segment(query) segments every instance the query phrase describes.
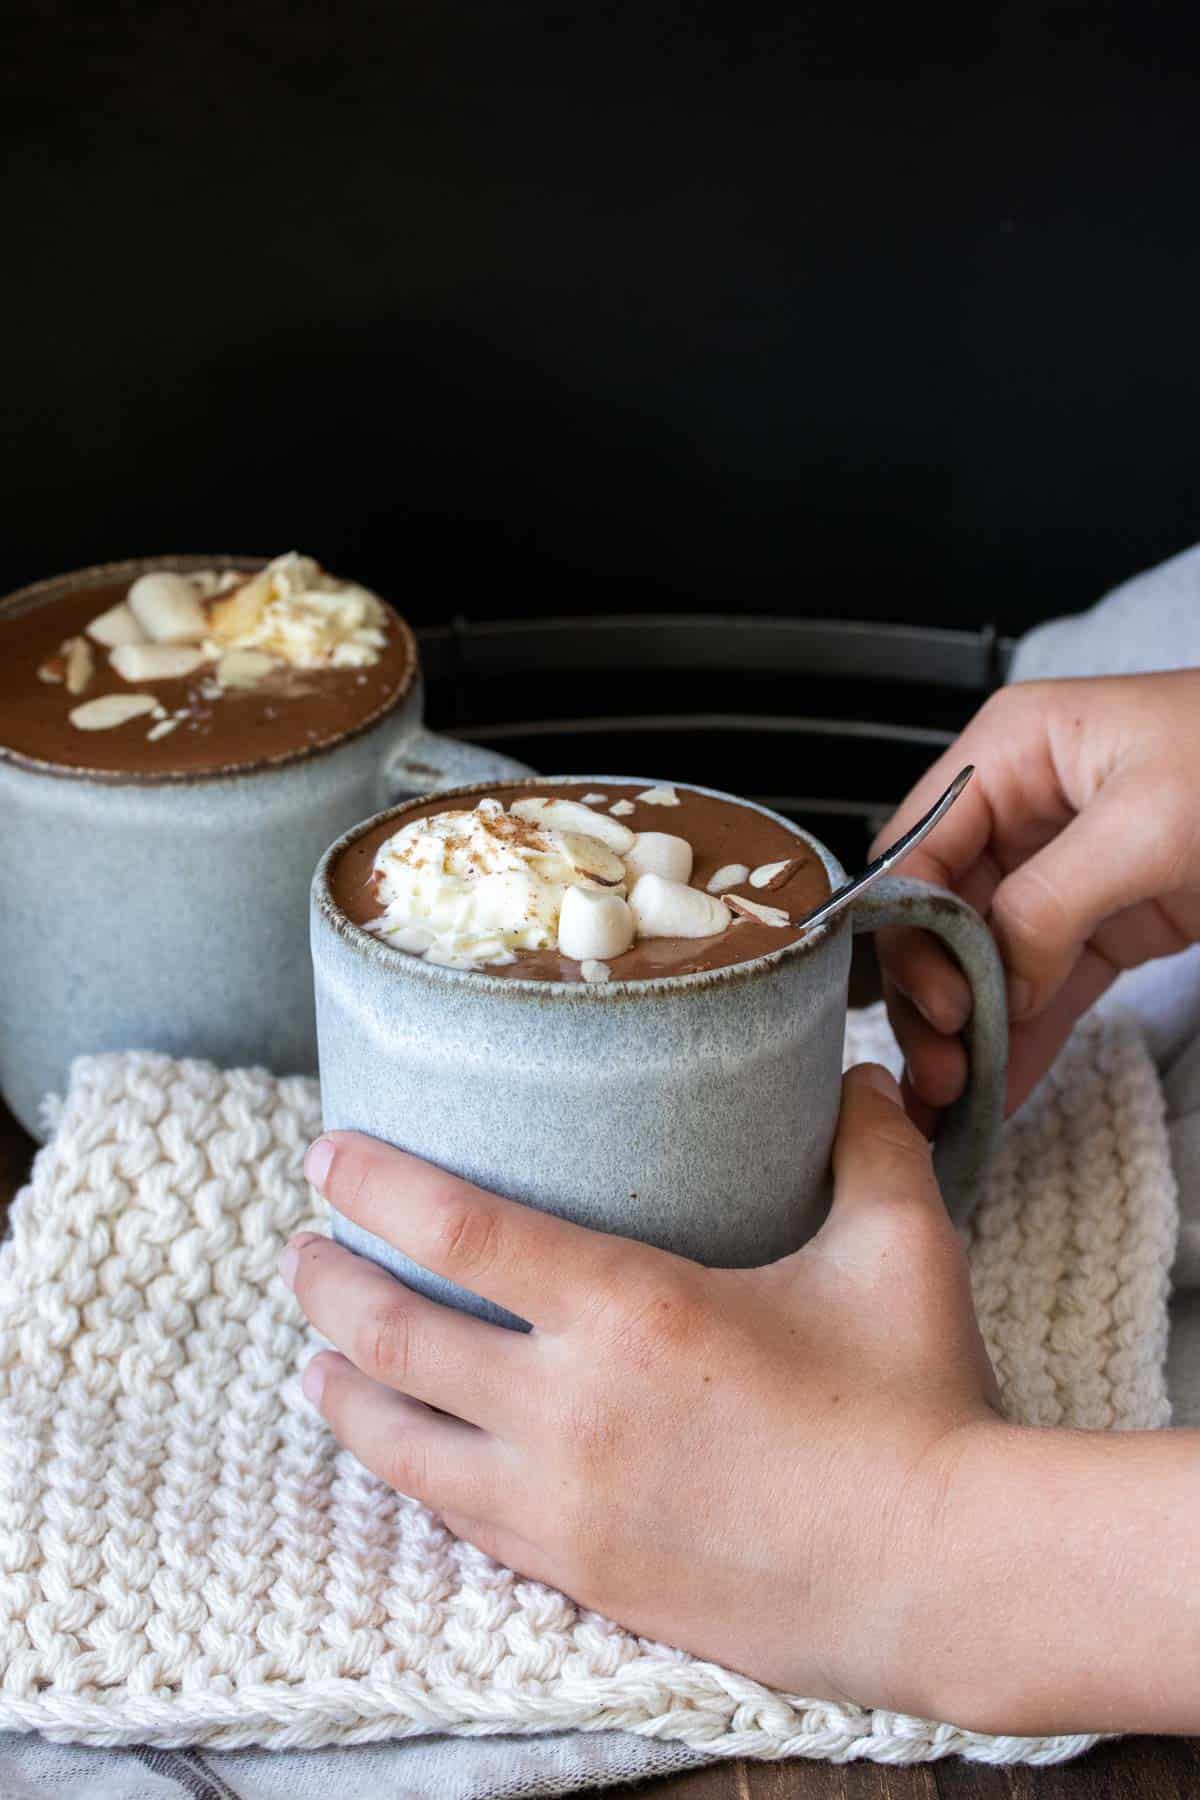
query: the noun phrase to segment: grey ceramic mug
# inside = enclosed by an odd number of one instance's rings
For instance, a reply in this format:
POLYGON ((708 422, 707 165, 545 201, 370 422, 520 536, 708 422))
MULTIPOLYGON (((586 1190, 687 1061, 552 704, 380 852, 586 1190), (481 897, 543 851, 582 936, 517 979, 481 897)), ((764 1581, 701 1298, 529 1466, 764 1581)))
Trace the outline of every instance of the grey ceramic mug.
MULTIPOLYGON (((350 832, 326 853, 314 879, 311 923, 324 1125, 361 1131, 406 1149, 493 1191, 598 1229, 636 1237, 713 1266, 757 1266, 792 1251, 815 1231, 827 1211, 829 1158, 837 1122, 852 933, 901 924, 925 927, 946 942, 972 982, 974 1009, 967 1036, 971 1070, 967 1092, 946 1117, 935 1154, 943 1192, 954 1217, 965 1220, 997 1141, 1005 1090, 1007 1023, 1000 961, 986 925, 966 903, 928 884, 897 878, 882 880, 853 911, 798 942, 743 964, 685 976, 598 985, 524 980, 434 966, 383 944, 346 919, 329 894, 330 865, 350 842, 388 816, 404 822, 401 807, 350 832)), ((415 1265, 383 1241, 335 1213, 334 1236, 424 1293, 512 1326, 521 1321, 415 1265)), ((846 878, 837 860, 804 833, 836 886, 846 878)), ((615 778, 595 776, 575 785, 603 788, 615 778)))
MULTIPOLYGON (((308 894, 313 866, 330 839, 385 803, 455 783, 521 774, 523 764, 425 731, 418 658, 412 642, 409 680, 388 710, 365 729, 294 759, 224 776, 94 777, 41 766, 0 749, 0 1091, 26 1128, 39 1135, 42 1096, 63 1091, 70 1062, 78 1053, 134 1048, 209 1058, 223 1065, 263 1064, 279 1073, 316 1071, 316 1049, 311 970, 306 950, 308 894)), ((264 559, 196 556, 130 560, 48 580, 0 600, 0 616, 21 612, 85 587, 132 580, 149 569, 258 568, 264 559)))

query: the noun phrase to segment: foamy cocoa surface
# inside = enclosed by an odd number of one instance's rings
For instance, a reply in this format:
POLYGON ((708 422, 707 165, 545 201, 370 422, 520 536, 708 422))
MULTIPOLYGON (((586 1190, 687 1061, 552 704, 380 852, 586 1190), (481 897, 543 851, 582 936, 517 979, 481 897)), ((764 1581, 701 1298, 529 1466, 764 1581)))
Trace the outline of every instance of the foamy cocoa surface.
MULTIPOLYGON (((344 850, 330 872, 330 892, 342 912, 355 924, 366 925, 381 912, 372 870, 376 854, 388 837, 412 820, 453 809, 467 809, 486 796, 494 796, 507 807, 523 797, 580 799, 584 793, 603 791, 607 801, 591 809, 604 814, 618 799, 632 802, 634 809, 619 820, 635 832, 664 832, 687 839, 694 849, 694 866, 689 885, 703 890, 719 869, 739 863, 750 869, 787 860, 789 866, 776 887, 754 889, 748 880, 729 889, 727 893, 783 909, 793 921, 802 918, 827 896, 831 887, 822 861, 799 834, 750 808, 675 785, 680 804, 670 808, 637 800, 646 783, 483 786, 469 794, 427 801, 366 832, 344 850)), ((705 939, 645 938, 609 963, 612 981, 644 980, 719 968, 745 962, 796 941, 800 932, 731 916, 731 924, 720 936, 705 939)), ((580 981, 581 964, 552 949, 518 951, 514 962, 487 966, 485 972, 501 978, 580 981)))
POLYGON ((0 751, 68 772, 147 781, 217 773, 285 761, 318 751, 359 730, 384 713, 407 688, 413 667, 409 633, 389 610, 385 643, 378 660, 367 668, 303 670, 282 667, 251 689, 213 692, 211 673, 201 669, 184 678, 148 680, 133 687, 114 673, 103 645, 92 644, 94 672, 83 694, 70 695, 64 685, 41 681, 37 669, 59 655, 62 642, 84 634, 88 623, 126 598, 129 580, 86 586, 15 613, 0 613, 0 751), (84 732, 71 725, 68 715, 80 702, 138 691, 150 691, 168 714, 186 713, 169 735, 151 740, 152 719, 144 714, 110 730, 84 732))

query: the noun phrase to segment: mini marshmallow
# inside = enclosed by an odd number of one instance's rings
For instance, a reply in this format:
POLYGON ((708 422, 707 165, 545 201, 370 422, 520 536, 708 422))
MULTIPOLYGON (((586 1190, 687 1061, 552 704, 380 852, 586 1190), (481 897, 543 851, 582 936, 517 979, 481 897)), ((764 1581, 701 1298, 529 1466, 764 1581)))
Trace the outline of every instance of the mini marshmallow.
POLYGON ((748 866, 743 864, 729 864, 722 867, 713 874, 706 885, 708 893, 719 895, 731 888, 741 885, 746 882, 750 872, 748 866))
POLYGON ((198 642, 206 633, 207 617, 192 583, 182 575, 166 571, 159 571, 144 575, 134 582, 128 591, 126 602, 138 624, 149 638, 158 643, 198 642))
POLYGON ((635 834, 627 827, 574 801, 555 798, 531 797, 514 801, 510 808, 511 815, 542 827, 591 835, 622 856, 633 846, 635 834))
POLYGON ((86 628, 87 635, 106 648, 113 648, 122 644, 140 643, 146 641, 146 635, 129 607, 124 603, 119 603, 93 620, 86 628))
POLYGON ((597 805, 604 804, 607 799, 607 795, 599 792, 591 792, 581 796, 581 803, 587 805, 597 805))
POLYGON ((110 664, 121 678, 131 683, 152 680, 182 678, 192 673, 206 661, 203 650, 182 644, 152 643, 119 645, 111 651, 109 657, 110 664))
POLYGON ((665 785, 660 785, 641 792, 637 797, 642 804, 673 807, 681 804, 675 789, 671 786, 665 785))
POLYGON ((572 885, 566 889, 561 903, 558 930, 558 948, 561 954, 580 962, 603 960, 621 955, 632 946, 634 935, 634 917, 628 903, 618 895, 572 885))
POLYGON ((609 814, 619 817, 627 816, 635 811, 634 804, 626 799, 620 799, 609 808, 609 814))
POLYGON ((722 902, 699 890, 653 873, 647 873, 638 880, 629 898, 638 938, 704 938, 719 935, 730 923, 729 913, 722 902))
POLYGON ((685 839, 670 834, 655 832, 643 832, 636 834, 633 846, 623 859, 631 884, 647 873, 657 874, 668 880, 686 884, 690 879, 693 863, 692 847, 685 839))
POLYGON ((582 962, 580 971, 582 980, 587 983, 601 983, 606 982, 611 978, 612 970, 605 962, 592 959, 587 959, 582 962))

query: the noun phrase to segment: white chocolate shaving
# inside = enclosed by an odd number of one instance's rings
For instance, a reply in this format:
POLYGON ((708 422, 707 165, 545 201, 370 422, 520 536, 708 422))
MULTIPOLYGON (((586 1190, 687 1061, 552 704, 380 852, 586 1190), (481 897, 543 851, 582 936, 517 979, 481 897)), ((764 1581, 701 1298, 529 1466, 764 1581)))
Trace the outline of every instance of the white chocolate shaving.
POLYGON ((152 712, 157 703, 154 697, 148 694, 113 694, 102 696, 74 708, 68 715, 70 723, 78 729, 88 731, 113 729, 136 717, 152 712))
POLYGON ((291 552, 274 559, 265 567, 211 605, 206 626, 210 651, 215 658, 228 649, 255 649, 299 669, 364 668, 376 663, 386 642, 387 610, 379 598, 362 587, 327 574, 313 558, 291 552))
POLYGON ((548 834, 555 848, 561 851, 582 877, 603 887, 619 890, 623 895, 626 883, 626 864, 617 854, 597 837, 573 831, 557 831, 548 834))
POLYGON ((790 867, 793 860, 789 858, 757 867, 749 876, 749 885, 757 889, 765 888, 770 884, 782 873, 790 867))
POLYGON ((215 679, 222 689, 249 689, 256 686, 279 665, 276 659, 259 650, 249 649, 235 649, 226 652, 217 663, 214 672, 215 679))
POLYGON ((580 833, 596 837, 621 856, 633 846, 634 833, 628 828, 602 814, 596 814, 575 801, 540 796, 514 800, 510 809, 512 816, 543 828, 580 833))
POLYGON ((84 692, 94 673, 93 653, 85 638, 76 636, 63 645, 63 649, 66 659, 65 682, 69 694, 78 695, 84 692))
POLYGON ((787 913, 781 909, 731 894, 724 894, 723 899, 724 905, 736 913, 756 920, 771 927, 782 928, 789 926, 791 921, 787 913))
POLYGON ((705 886, 710 894, 719 895, 731 888, 744 884, 749 876, 749 870, 747 864, 727 864, 716 871, 705 886))

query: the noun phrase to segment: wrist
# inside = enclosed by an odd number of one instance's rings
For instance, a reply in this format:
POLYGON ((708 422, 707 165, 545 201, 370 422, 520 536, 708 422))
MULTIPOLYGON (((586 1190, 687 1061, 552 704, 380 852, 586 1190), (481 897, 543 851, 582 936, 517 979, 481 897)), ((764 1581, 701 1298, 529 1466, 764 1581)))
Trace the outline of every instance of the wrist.
POLYGON ((1200 1496, 1200 1440, 1195 1433, 1100 1433, 1015 1426, 994 1418, 971 1422, 949 1436, 931 1458, 923 1493, 922 1555, 905 1605, 903 1638, 895 1664, 895 1705, 923 1716, 982 1731, 1027 1736, 1086 1732, 1195 1730, 1200 1688, 1200 1631, 1196 1623, 1200 1562, 1192 1523, 1200 1496))
MULTIPOLYGON (((883 1693, 869 1698, 889 1709, 933 1720, 967 1724, 962 1705, 968 1697, 973 1707, 986 1697, 976 1689, 981 1672, 973 1653, 962 1668, 963 1639, 983 1639, 977 1563, 989 1526, 978 1497, 991 1491, 990 1471, 1002 1465, 1013 1433, 1023 1429, 1009 1425, 989 1408, 941 1435, 920 1459, 904 1485, 902 1501, 890 1509, 880 1598, 883 1629, 875 1643, 882 1654, 883 1693)), ((986 1698, 990 1706, 994 1698, 989 1677, 986 1698)))
POLYGON ((993 1436, 1013 1430, 988 1408, 952 1428, 932 1427, 924 1448, 914 1445, 912 1424, 888 1450, 878 1443, 870 1466, 859 1471, 853 1484, 860 1503, 870 1495, 852 1533, 846 1535, 847 1554, 838 1579, 827 1666, 827 1691, 839 1699, 938 1720, 953 1718, 942 1674, 946 1616, 957 1617, 968 1600, 969 1577, 957 1522, 963 1489, 980 1485, 975 1468, 991 1460, 993 1436))
MULTIPOLYGON (((904 1631, 895 1673, 896 1704, 914 1715, 976 1729, 1018 1734, 1028 1698, 1028 1672, 1011 1667, 1008 1655, 997 1655, 998 1613, 1004 1606, 1003 1586, 1019 1579, 1012 1547, 1006 1541, 1012 1518, 1000 1518, 1001 1508, 1016 1510, 1027 1526, 1040 1504, 1041 1486, 1015 1480, 1017 1468, 1024 1468, 1028 1428, 1016 1426, 992 1412, 961 1425, 940 1442, 923 1469, 913 1534, 917 1552, 910 1564, 910 1582, 902 1612, 904 1631)), ((1037 1448, 1043 1457, 1049 1453, 1051 1433, 1043 1432, 1037 1448)))

